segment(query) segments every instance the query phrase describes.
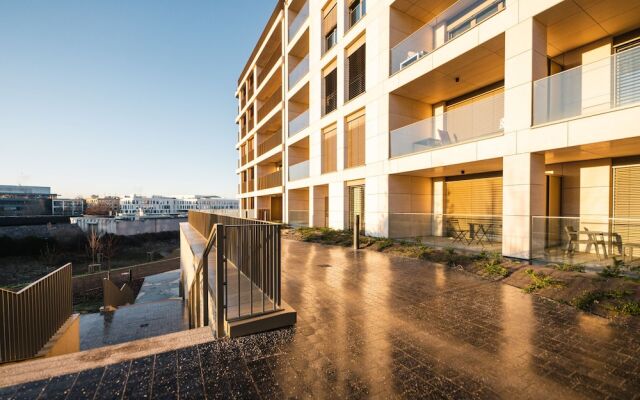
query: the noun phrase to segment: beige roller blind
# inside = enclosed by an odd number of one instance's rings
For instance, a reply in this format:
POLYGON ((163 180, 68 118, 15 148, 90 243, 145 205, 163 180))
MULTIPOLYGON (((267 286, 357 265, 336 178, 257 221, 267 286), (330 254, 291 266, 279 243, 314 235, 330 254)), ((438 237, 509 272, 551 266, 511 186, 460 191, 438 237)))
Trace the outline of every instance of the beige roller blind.
POLYGON ((479 177, 475 178, 451 180, 446 182, 446 214, 461 215, 473 215, 484 216, 493 215, 502 216, 502 177, 498 176, 491 177, 479 177))
POLYGON ((621 235, 623 243, 640 243, 640 224, 636 221, 631 221, 627 219, 640 219, 640 165, 613 167, 613 212, 614 222, 613 231, 621 235))
POLYGON ((347 117, 345 131, 345 167, 348 168, 364 165, 365 163, 365 117, 364 110, 361 110, 347 117))
POLYGON ((332 126, 324 129, 322 133, 322 173, 327 173, 337 171, 337 125, 332 126))
POLYGON ((325 35, 337 26, 337 6, 336 2, 331 2, 323 11, 323 34, 325 35))

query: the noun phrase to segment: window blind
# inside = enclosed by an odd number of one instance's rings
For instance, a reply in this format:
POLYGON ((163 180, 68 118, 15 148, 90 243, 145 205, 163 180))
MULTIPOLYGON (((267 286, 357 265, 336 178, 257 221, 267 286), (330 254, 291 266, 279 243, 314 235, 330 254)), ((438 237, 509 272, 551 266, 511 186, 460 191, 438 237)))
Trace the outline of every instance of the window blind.
POLYGON ((616 84, 615 99, 616 106, 622 106, 635 103, 640 101, 640 38, 630 43, 616 47, 615 66, 615 80, 616 84))
POLYGON ((365 59, 366 55, 366 45, 364 44, 353 52, 347 59, 348 83, 347 91, 349 101, 364 92, 365 92, 365 83, 366 63, 365 59))
POLYGON ((365 163, 365 116, 364 111, 360 111, 346 118, 345 141, 345 148, 346 152, 345 167, 348 168, 364 165, 365 163))

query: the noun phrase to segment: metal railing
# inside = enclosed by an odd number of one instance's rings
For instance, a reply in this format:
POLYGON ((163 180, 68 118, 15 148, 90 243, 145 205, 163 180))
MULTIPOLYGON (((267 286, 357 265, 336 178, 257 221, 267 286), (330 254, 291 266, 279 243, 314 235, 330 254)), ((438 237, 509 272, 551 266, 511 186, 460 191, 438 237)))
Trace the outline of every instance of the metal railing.
POLYGON ((439 147, 482 138, 503 132, 504 104, 504 94, 500 93, 444 113, 394 130, 390 132, 390 156, 395 157, 411 154, 439 147))
POLYGON ((307 110, 300 114, 291 120, 288 124, 288 137, 291 137, 307 128, 309 125, 309 110, 307 110))
POLYGON ((614 258, 621 260, 628 266, 640 266, 640 219, 610 218, 606 216, 572 217, 557 217, 533 216, 531 224, 531 259, 539 261, 561 263, 581 264, 585 266, 596 270, 612 263, 614 258))
POLYGON ((640 103, 640 46, 610 56, 592 63, 586 64, 558 73, 534 82, 533 97, 533 124, 537 125, 570 118, 606 111, 616 108, 640 103))
POLYGON ((188 220, 191 226, 208 240, 193 277, 188 295, 191 326, 207 326, 211 320, 215 320, 215 330, 218 337, 224 336, 225 332, 224 323, 254 317, 278 311, 281 306, 281 244, 280 225, 268 222, 197 211, 190 211, 188 220), (210 251, 215 251, 214 265, 208 266, 210 251))
POLYGON ((261 190, 275 187, 282 186, 282 172, 283 171, 279 170, 258 178, 258 190, 261 190))
POLYGON ((302 7, 292 22, 289 27, 288 33, 288 37, 289 43, 294 38, 309 16, 309 5, 308 0, 302 7))
POLYGON ((492 1, 482 0, 459 0, 435 18, 420 28, 391 49, 391 75, 409 66, 428 54, 503 10, 505 6, 505 0, 496 0, 492 1))
POLYGON ((307 160, 302 162, 289 166, 289 171, 288 178, 289 176, 289 181, 293 181, 303 179, 309 177, 309 164, 311 163, 307 160))
POLYGON ((501 251, 502 233, 502 215, 496 215, 434 214, 430 213, 389 213, 389 237, 396 239, 409 239, 418 240, 425 244, 440 247, 455 247, 469 249, 501 251))
POLYGON ((262 142, 258 144, 258 156, 261 156, 282 143, 282 134, 281 130, 274 133, 262 142))
POLYGON ((288 84, 290 89, 294 87, 297 83, 301 81, 303 77, 307 75, 309 71, 309 55, 308 55, 300 61, 296 66, 296 67, 292 69, 289 75, 289 80, 288 84))
POLYGON ((68 264, 16 292, 0 289, 0 363, 18 361, 34 357, 48 342, 57 332, 73 313, 72 276, 72 265, 68 264))

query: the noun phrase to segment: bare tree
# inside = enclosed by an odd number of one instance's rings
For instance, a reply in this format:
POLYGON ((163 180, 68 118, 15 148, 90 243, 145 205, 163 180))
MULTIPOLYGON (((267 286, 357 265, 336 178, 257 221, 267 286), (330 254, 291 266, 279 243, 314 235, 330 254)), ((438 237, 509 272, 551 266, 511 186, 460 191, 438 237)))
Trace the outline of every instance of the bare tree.
POLYGON ((102 248, 103 243, 102 242, 102 235, 98 233, 96 229, 92 229, 87 236, 87 248, 88 252, 91 256, 92 264, 96 264, 96 257, 102 248))
POLYGON ((44 247, 40 251, 40 257, 42 262, 46 264, 47 269, 52 268, 57 260, 58 254, 56 247, 47 240, 44 247))
POLYGON ((108 234, 104 236, 102 248, 102 252, 104 256, 107 260, 107 264, 109 275, 110 275, 112 257, 115 255, 118 249, 119 239, 116 235, 108 234))

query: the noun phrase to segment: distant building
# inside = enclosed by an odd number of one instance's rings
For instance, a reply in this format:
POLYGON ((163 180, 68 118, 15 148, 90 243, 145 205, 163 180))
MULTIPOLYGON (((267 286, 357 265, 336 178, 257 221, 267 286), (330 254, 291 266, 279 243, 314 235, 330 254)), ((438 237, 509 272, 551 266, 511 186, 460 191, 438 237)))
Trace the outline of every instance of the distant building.
POLYGON ((120 198, 116 196, 111 196, 101 197, 94 195, 90 197, 85 199, 86 205, 85 213, 92 215, 115 215, 120 212, 120 198))
POLYGON ((57 196, 51 193, 50 187, 28 186, 0 185, 0 216, 24 216, 47 215, 51 215, 52 208, 52 200, 57 196))
POLYGON ((55 216, 81 216, 84 212, 85 206, 85 202, 83 198, 69 199, 55 198, 51 200, 51 214, 55 216))
POLYGON ((235 199, 226 199, 215 196, 203 196, 202 195, 173 197, 155 196, 150 197, 133 195, 131 196, 125 196, 120 199, 120 214, 127 216, 137 215, 144 216, 182 214, 186 213, 190 210, 234 210, 239 208, 239 201, 235 199))

